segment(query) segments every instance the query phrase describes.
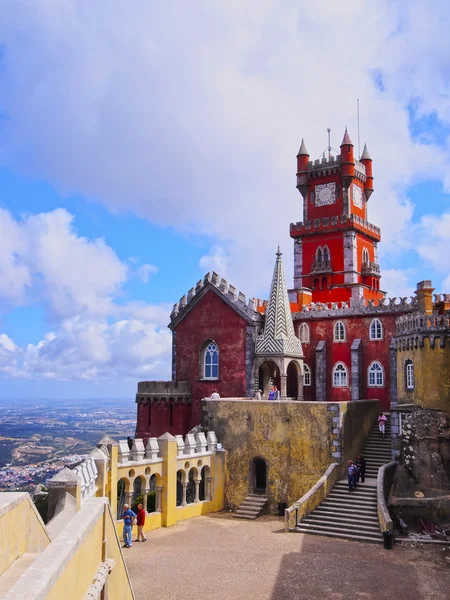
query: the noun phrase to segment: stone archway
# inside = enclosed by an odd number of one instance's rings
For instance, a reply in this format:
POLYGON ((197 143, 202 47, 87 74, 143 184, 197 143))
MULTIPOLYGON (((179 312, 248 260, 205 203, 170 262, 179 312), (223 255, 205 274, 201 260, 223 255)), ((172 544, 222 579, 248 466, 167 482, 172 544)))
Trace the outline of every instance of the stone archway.
POLYGON ((259 363, 257 372, 258 382, 259 387, 263 392, 265 400, 266 398, 267 400, 271 385, 276 385, 279 390, 281 389, 281 374, 279 366, 272 360, 265 360, 259 363))
POLYGON ((297 398, 299 395, 299 370, 297 364, 292 360, 288 365, 286 372, 287 378, 287 397, 292 398, 297 398))

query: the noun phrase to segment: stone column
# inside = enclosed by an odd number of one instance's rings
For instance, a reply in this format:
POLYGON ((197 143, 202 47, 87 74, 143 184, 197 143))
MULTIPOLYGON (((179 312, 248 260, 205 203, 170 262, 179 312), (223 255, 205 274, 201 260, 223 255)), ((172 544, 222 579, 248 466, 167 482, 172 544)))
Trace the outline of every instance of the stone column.
POLYGON ((161 486, 156 486, 156 500, 155 504, 156 504, 155 508, 156 512, 162 513, 162 495, 163 487, 161 486))
POLYGON ((280 394, 280 398, 286 398, 287 396, 287 375, 280 375, 281 387, 280 394))
POLYGON ((167 432, 158 438, 159 454, 163 458, 162 475, 162 485, 163 489, 162 500, 162 527, 168 527, 176 524, 176 509, 177 481, 176 477, 177 469, 177 442, 175 437, 167 432))
POLYGON ((149 488, 145 488, 143 491, 143 507, 145 511, 146 512, 147 512, 148 502, 148 493, 150 492, 149 488))
POLYGON ((186 498, 187 486, 188 482, 182 482, 182 486, 183 492, 182 501, 181 505, 185 507, 187 503, 186 498))
POLYGON ((316 401, 326 401, 326 356, 326 344, 324 340, 320 340, 317 344, 315 352, 316 352, 316 401))
POLYGON ((351 397, 352 401, 356 401, 361 399, 361 382, 362 378, 361 367, 361 339, 354 339, 351 346, 351 371, 350 375, 351 385, 351 397))
POLYGON ((131 491, 127 491, 129 492, 125 492, 125 503, 129 505, 131 508, 133 492, 131 491))
POLYGON ((199 498, 199 488, 201 480, 201 478, 197 478, 194 480, 195 484, 195 496, 194 503, 198 503, 200 501, 199 498))
POLYGON ((211 495, 212 485, 212 476, 208 476, 206 477, 205 486, 205 500, 207 501, 211 501, 212 499, 211 495))

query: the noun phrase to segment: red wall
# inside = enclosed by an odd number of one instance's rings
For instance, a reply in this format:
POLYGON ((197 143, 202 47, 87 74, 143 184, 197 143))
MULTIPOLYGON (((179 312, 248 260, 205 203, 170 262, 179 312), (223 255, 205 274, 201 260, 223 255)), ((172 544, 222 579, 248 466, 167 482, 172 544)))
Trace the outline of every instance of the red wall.
MULTIPOLYGON (((311 377, 312 387, 304 387, 304 399, 310 401, 316 400, 315 379, 315 348, 319 340, 326 340, 327 372, 326 397, 330 401, 351 400, 351 345, 354 339, 362 339, 362 399, 378 399, 381 403, 383 410, 390 411, 390 385, 389 348, 390 342, 395 332, 395 315, 387 315, 385 316, 377 316, 383 324, 383 340, 373 341, 369 339, 369 327, 373 317, 355 317, 326 319, 313 321, 304 321, 310 326, 310 343, 302 343, 305 356, 304 362, 311 368, 311 377), (335 364, 340 361, 344 362, 348 370, 348 388, 332 388, 332 371, 335 364), (368 368, 373 360, 380 362, 384 370, 384 387, 368 387, 368 368), (333 342, 333 327, 337 320, 342 320, 346 328, 346 342, 333 342)), ((294 324, 297 335, 301 321, 294 324)))

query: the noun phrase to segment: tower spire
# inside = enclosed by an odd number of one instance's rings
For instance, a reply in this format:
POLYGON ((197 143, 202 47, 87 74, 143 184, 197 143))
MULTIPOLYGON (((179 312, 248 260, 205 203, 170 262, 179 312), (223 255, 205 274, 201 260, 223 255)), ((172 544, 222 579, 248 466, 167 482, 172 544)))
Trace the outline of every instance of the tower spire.
POLYGON ((303 353, 300 340, 296 336, 294 330, 289 300, 285 280, 283 265, 281 258, 282 254, 279 247, 276 253, 276 259, 268 304, 265 316, 265 324, 263 334, 259 336, 256 342, 256 354, 261 355, 281 355, 285 354, 297 357, 302 357, 303 353))

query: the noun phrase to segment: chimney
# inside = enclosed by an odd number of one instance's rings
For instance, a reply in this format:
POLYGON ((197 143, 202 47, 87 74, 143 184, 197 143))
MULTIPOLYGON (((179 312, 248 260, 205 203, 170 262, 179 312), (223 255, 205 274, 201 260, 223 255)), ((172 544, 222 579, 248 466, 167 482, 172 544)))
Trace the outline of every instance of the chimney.
POLYGON ((417 297, 419 306, 419 310, 423 312, 428 315, 431 315, 433 311, 433 299, 432 294, 434 290, 431 280, 425 280, 417 283, 417 289, 415 293, 417 297))
POLYGON ((312 293, 311 289, 307 288, 301 288, 297 290, 298 305, 299 303, 299 308, 301 311, 303 307, 308 305, 312 303, 312 293))

